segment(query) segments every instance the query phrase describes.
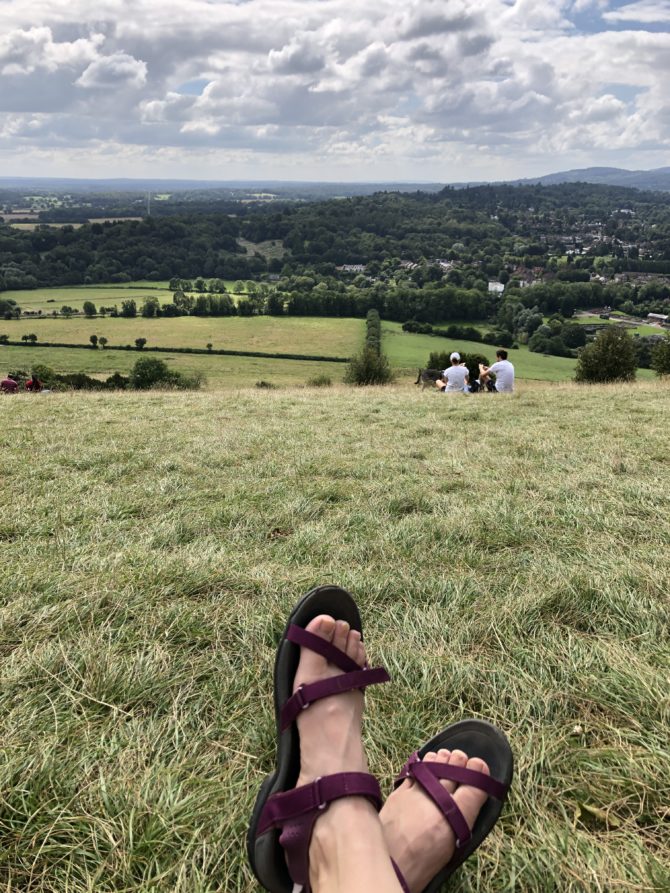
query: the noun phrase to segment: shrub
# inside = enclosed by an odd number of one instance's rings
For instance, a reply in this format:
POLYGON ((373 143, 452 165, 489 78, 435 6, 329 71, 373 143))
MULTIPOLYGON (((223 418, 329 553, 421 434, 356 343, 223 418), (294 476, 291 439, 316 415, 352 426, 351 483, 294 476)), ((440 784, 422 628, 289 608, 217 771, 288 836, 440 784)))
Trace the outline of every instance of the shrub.
POLYGON ((312 387, 329 387, 333 384, 330 376, 323 374, 311 377, 307 381, 307 386, 312 387))
POLYGON ((138 350, 142 350, 146 344, 147 343, 147 339, 143 337, 138 337, 140 338, 135 339, 135 345, 137 349, 138 350))
POLYGON ((89 340, 93 349, 97 349, 98 341, 98 336, 94 334, 90 336, 89 340))
POLYGON ((277 389, 277 385, 270 382, 264 380, 260 380, 255 383, 255 387, 262 389, 277 389))
POLYGON ((96 316, 96 308, 94 303, 90 301, 85 301, 83 304, 83 311, 86 317, 90 318, 96 316))
POLYGON ((129 378, 120 374, 119 372, 115 372, 114 374, 107 378, 105 383, 108 388, 113 389, 126 389, 129 385, 129 378))
POLYGON ((610 326, 600 332, 592 343, 583 348, 579 356, 575 377, 577 382, 598 383, 634 380, 636 372, 636 356, 634 344, 631 338, 625 330, 614 326, 610 326))
POLYGON ((345 382, 359 386, 366 385, 381 385, 389 383, 394 378, 386 356, 378 352, 373 348, 366 346, 362 351, 350 360, 345 375, 345 382))
POLYGON ((663 341, 658 342, 652 349, 651 366, 659 376, 670 375, 670 332, 666 334, 663 341))
POLYGON ((169 369, 164 361, 153 358, 143 358, 136 362, 131 372, 129 382, 131 387, 137 389, 149 389, 157 386, 170 387, 180 389, 196 389, 200 387, 204 380, 200 374, 186 375, 169 369))

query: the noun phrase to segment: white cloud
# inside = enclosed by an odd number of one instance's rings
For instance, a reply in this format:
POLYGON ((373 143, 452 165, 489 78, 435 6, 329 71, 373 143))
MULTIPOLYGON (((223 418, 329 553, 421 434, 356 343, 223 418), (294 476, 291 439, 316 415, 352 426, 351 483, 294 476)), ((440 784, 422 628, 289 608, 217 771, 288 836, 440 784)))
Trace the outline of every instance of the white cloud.
POLYGON ((605 21, 616 22, 627 22, 645 24, 670 24, 670 0, 639 0, 603 14, 605 21))
POLYGON ((80 86, 87 89, 118 89, 124 87, 138 88, 143 86, 147 79, 147 64, 125 53, 115 53, 115 54, 97 59, 86 68, 76 82, 80 86))
POLYGON ((25 0, 0 3, 0 151, 4 170, 12 172, 32 158, 43 167, 44 153, 50 153, 52 174, 60 159, 70 172, 84 174, 102 159, 120 176, 159 158, 171 171, 181 158, 181 175, 210 175, 228 161, 246 167, 246 175, 308 177, 377 179, 383 170, 402 178, 460 179, 503 174, 527 173, 528 164, 545 171, 585 158, 589 164, 641 154, 634 166, 640 167, 670 143, 670 122, 664 95, 670 67, 670 34, 646 29, 582 32, 574 15, 600 11, 606 21, 658 24, 670 20, 670 0, 642 0, 608 12, 605 0, 412 0, 399 10, 396 0, 246 0, 183 0, 177 5, 155 0, 25 0), (77 149, 87 145, 91 152, 85 168, 73 167, 77 149), (183 84, 206 83, 200 95, 181 90, 183 84))

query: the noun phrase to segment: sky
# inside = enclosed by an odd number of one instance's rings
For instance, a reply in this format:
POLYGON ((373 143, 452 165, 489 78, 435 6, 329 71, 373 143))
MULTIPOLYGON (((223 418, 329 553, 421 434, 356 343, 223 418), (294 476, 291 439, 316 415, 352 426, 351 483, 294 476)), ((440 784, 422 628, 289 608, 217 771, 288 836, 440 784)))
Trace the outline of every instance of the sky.
POLYGON ((670 165, 670 0, 347 0, 65 0, 0 0, 0 176, 91 177, 138 177, 208 179, 445 182, 515 178, 592 165, 646 169, 670 165))

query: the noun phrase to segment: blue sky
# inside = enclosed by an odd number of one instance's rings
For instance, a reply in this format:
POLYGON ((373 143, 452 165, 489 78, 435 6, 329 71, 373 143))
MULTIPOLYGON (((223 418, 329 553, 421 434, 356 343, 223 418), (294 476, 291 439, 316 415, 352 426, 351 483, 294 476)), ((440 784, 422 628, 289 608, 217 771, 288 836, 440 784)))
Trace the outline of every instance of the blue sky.
POLYGON ((180 0, 4 0, 0 5, 0 170, 6 175, 357 180, 451 181, 520 177, 591 165, 649 168, 670 164, 670 0, 409 0, 402 5, 393 0, 180 0))

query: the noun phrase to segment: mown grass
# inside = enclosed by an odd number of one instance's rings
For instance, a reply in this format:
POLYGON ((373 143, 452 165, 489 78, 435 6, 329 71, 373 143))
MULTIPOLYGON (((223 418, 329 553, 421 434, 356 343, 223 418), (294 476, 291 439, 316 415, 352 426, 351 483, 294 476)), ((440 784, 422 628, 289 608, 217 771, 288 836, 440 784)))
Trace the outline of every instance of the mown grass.
POLYGON ((245 862, 243 836, 256 789, 275 756, 270 678, 277 636, 294 601, 314 584, 334 580, 352 590, 361 605, 370 652, 389 668, 395 683, 368 693, 366 735, 372 767, 386 787, 409 752, 446 723, 471 715, 489 718, 507 732, 516 754, 517 772, 510 802, 497 829, 452 885, 456 891, 664 891, 670 887, 669 778, 670 479, 666 423, 670 393, 661 383, 627 387, 525 386, 512 398, 446 396, 407 388, 251 391, 226 394, 72 394, 0 399, 3 486, 0 490, 0 647, 2 651, 0 799, 0 887, 19 891, 251 891, 256 889, 245 862))
MULTIPOLYGON (((6 291, 2 293, 3 299, 14 300, 24 310, 42 310, 45 315, 66 305, 81 310, 85 301, 92 301, 97 306, 111 306, 115 304, 120 308, 122 300, 135 299, 139 309, 145 298, 152 297, 156 298, 162 303, 172 303, 172 294, 166 282, 137 281, 123 284, 112 284, 92 286, 69 286, 6 291)), ((27 317, 21 321, 27 324, 40 320, 33 317, 27 317)))
MULTIPOLYGON (((439 336, 425 335, 403 332, 401 324, 384 321, 382 325, 383 347, 389 358, 392 365, 408 373, 426 365, 431 352, 450 352, 454 350, 461 352, 477 353, 486 356, 492 364, 495 360, 496 347, 487 344, 447 338, 439 336)), ((516 350, 508 350, 510 361, 514 364, 516 375, 520 378, 548 381, 567 381, 573 378, 577 360, 533 353, 523 346, 516 350)))
POLYGON ((55 348, 0 346, 0 370, 3 376, 9 371, 31 371, 36 364, 45 364, 58 373, 82 372, 97 377, 106 377, 116 372, 127 375, 139 358, 145 356, 161 359, 172 369, 190 375, 199 374, 205 377, 205 389, 219 391, 248 387, 263 379, 278 386, 295 386, 303 384, 310 378, 327 375, 334 381, 342 381, 347 367, 344 363, 281 360, 250 357, 194 355, 165 352, 147 352, 143 354, 136 351, 90 350, 55 348))
POLYGON ((0 324, 0 332, 10 335, 10 340, 19 341, 23 335, 33 333, 41 340, 68 343, 88 343, 92 334, 107 337, 110 344, 120 345, 133 344, 136 338, 145 337, 149 346, 206 348, 207 343, 212 343, 215 349, 223 349, 312 354, 340 357, 348 357, 359 347, 364 337, 364 321, 360 319, 338 319, 318 317, 188 317, 150 319, 141 317, 131 318, 72 318, 3 320, 0 324))
MULTIPOLYGON (((495 361, 496 347, 487 344, 446 338, 439 336, 425 335, 403 332, 401 324, 384 321, 382 325, 383 348, 389 357, 392 366, 398 370, 398 374, 407 376, 416 375, 417 369, 426 365, 431 352, 448 352, 454 351, 483 354, 491 363, 495 361)), ((531 352, 523 345, 516 349, 508 349, 509 360, 514 364, 517 378, 521 379, 554 382, 567 382, 574 378, 576 359, 551 356, 531 352)), ((637 374, 640 379, 653 379, 654 373, 649 370, 638 369, 637 374)))

